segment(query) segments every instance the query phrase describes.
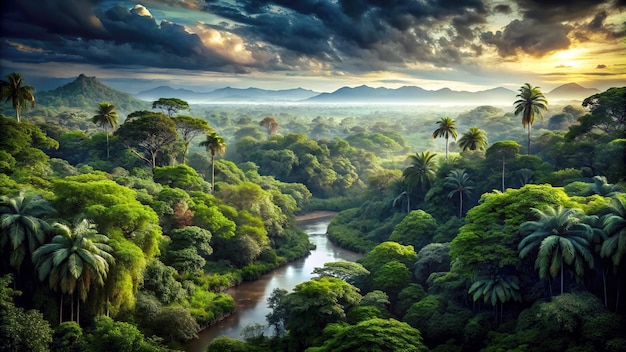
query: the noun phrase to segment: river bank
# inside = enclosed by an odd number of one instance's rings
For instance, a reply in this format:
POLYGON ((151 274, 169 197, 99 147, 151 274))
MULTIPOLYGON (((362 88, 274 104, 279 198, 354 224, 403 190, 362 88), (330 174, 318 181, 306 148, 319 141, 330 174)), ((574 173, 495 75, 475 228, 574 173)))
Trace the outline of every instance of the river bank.
POLYGON ((298 218, 298 226, 309 235, 309 239, 316 247, 308 256, 291 262, 264 275, 257 280, 242 283, 225 291, 233 297, 236 303, 236 310, 233 314, 214 325, 200 331, 198 339, 188 342, 185 347, 186 352, 203 352, 213 338, 221 335, 225 335, 235 338, 241 338, 240 333, 243 328, 252 324, 267 325, 265 317, 270 311, 267 305, 267 299, 276 287, 290 291, 298 284, 309 280, 314 277, 313 270, 317 267, 322 267, 325 263, 342 260, 355 261, 361 256, 357 253, 351 252, 338 247, 328 241, 326 236, 327 226, 336 212, 314 212, 298 218))

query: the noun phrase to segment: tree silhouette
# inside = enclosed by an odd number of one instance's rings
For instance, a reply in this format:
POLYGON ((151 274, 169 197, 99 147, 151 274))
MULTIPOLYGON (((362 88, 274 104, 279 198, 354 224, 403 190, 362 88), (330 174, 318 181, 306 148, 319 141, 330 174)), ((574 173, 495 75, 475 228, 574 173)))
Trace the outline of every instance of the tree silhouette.
POLYGON ((533 212, 538 219, 534 221, 527 221, 520 226, 520 233, 525 236, 518 246, 520 258, 525 258, 535 247, 539 249, 535 263, 535 269, 539 270, 540 279, 554 278, 560 271, 561 289, 561 295, 563 291, 563 274, 565 265, 573 266, 576 280, 580 281, 584 275, 585 262, 589 268, 593 268, 594 262, 591 246, 593 231, 589 225, 580 221, 581 210, 576 209, 559 207, 555 208, 548 206, 544 212, 533 207, 533 212))
POLYGON ((446 142, 446 163, 448 160, 448 155, 449 139, 451 135, 456 141, 457 135, 456 127, 456 123, 451 117, 445 117, 435 123, 439 126, 433 133, 432 137, 435 139, 441 137, 445 138, 446 142))
POLYGON ((476 127, 471 127, 468 132, 464 133, 458 141, 458 145, 462 151, 473 150, 486 150, 488 143, 486 132, 476 127))
POLYGON ((278 120, 274 117, 273 116, 269 116, 264 118, 264 119, 260 121, 259 125, 265 127, 267 131, 267 133, 268 141, 272 134, 273 134, 277 133, 279 129, 279 124, 278 120))
POLYGON ((33 107, 35 106, 35 99, 33 94, 36 89, 32 86, 24 85, 24 81, 21 74, 14 72, 5 76, 6 81, 0 81, 0 98, 5 100, 5 102, 11 101, 13 109, 16 111, 16 118, 18 122, 21 122, 20 115, 21 109, 27 107, 26 103, 30 102, 33 107))
POLYGON ((528 131, 528 135, 527 154, 530 155, 531 133, 532 124, 534 123, 535 117, 537 115, 541 118, 543 118, 543 111, 547 111, 548 102, 543 93, 541 92, 540 87, 533 87, 530 83, 525 83, 519 90, 520 93, 515 96, 519 99, 514 102, 515 108, 515 115, 522 114, 522 123, 524 127, 527 127, 528 131))
POLYGON ((211 132, 206 135, 206 140, 200 143, 199 145, 205 147, 206 151, 211 155, 212 173, 211 184, 212 185, 211 192, 214 193, 215 162, 215 158, 216 154, 223 154, 226 150, 226 145, 223 138, 215 132, 211 132))
POLYGON ((463 217, 462 216, 463 204, 463 196, 471 196, 471 190, 473 189, 472 182, 469 176, 464 169, 453 169, 448 175, 445 179, 444 185, 448 187, 453 188, 448 194, 448 198, 452 198, 454 196, 458 193, 459 197, 459 218, 463 217))
POLYGON ((426 150, 426 152, 418 153, 409 156, 410 166, 403 171, 403 176, 410 192, 416 189, 424 191, 431 185, 436 175, 436 163, 433 158, 437 155, 426 150))
POLYGON ((92 118, 92 122, 98 125, 104 129, 106 135, 107 149, 106 157, 109 158, 109 127, 113 130, 118 123, 118 114, 115 110, 115 106, 107 102, 100 102, 95 115, 92 118))

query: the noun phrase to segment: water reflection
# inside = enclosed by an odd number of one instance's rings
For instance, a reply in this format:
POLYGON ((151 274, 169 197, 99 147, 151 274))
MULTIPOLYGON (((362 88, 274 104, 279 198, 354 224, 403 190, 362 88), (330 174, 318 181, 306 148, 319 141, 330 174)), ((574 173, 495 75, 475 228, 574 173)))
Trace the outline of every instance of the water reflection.
POLYGON ((311 274, 315 268, 322 267, 325 263, 343 260, 356 261, 361 255, 334 246, 326 237, 326 230, 332 216, 325 217, 312 220, 300 221, 299 225, 309 236, 311 243, 316 244, 316 249, 307 257, 293 262, 289 264, 263 276, 257 281, 244 283, 227 291, 234 298, 237 308, 237 312, 219 323, 200 332, 198 339, 189 342, 186 347, 187 352, 203 352, 214 337, 225 335, 235 338, 241 338, 240 333, 245 326, 255 323, 266 325, 265 316, 271 311, 267 306, 266 301, 276 287, 290 291, 298 284, 309 280, 315 275, 311 274))

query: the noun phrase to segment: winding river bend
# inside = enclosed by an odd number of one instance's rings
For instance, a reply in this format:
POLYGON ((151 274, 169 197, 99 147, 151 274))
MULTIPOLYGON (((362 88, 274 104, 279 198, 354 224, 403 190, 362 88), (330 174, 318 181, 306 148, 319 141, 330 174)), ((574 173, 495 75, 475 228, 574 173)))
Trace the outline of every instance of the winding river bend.
POLYGON ((185 347, 187 352, 204 352, 212 339, 218 336, 225 335, 235 338, 241 338, 240 333, 245 326, 256 323, 266 324, 265 317, 270 311, 267 305, 266 301, 276 287, 290 291, 298 284, 310 280, 313 276, 312 271, 317 267, 322 267, 325 263, 342 260, 355 261, 362 255, 337 247, 326 238, 327 226, 335 213, 323 213, 321 214, 314 214, 302 220, 298 220, 298 226, 309 235, 310 242, 316 245, 316 249, 312 251, 310 255, 305 258, 299 259, 273 271, 252 282, 247 282, 225 291, 234 297, 237 308, 235 313, 215 325, 201 331, 198 338, 189 342, 185 347))

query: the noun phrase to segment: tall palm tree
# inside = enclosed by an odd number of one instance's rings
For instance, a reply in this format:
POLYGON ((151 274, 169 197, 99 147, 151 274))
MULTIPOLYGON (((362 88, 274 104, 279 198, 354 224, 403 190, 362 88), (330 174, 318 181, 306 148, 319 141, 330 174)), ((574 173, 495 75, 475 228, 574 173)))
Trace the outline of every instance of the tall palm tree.
POLYGON ((92 122, 102 127, 105 132, 106 136, 107 146, 107 152, 106 157, 109 158, 109 128, 114 129, 118 122, 118 115, 115 110, 115 106, 107 102, 100 102, 95 115, 92 118, 92 122))
POLYGON ((0 81, 0 98, 5 100, 5 102, 11 101, 13 109, 16 111, 16 118, 19 123, 21 121, 20 116, 21 109, 26 107, 29 101, 34 108, 35 104, 35 99, 33 94, 35 90, 34 86, 25 85, 21 74, 14 72, 4 77, 7 81, 0 81))
POLYGON ((527 147, 528 155, 530 155, 531 131, 532 125, 534 122, 536 114, 541 118, 543 118, 543 111, 547 111, 548 102, 544 95, 541 91, 540 87, 533 87, 530 83, 525 83, 519 90, 520 93, 515 96, 519 99, 514 102, 515 108, 515 115, 522 114, 522 122, 523 126, 528 128, 528 142, 527 147))
POLYGON ((487 148, 488 142, 487 136, 485 131, 477 128, 478 127, 471 127, 468 132, 464 133, 458 141, 458 145, 462 151, 473 150, 484 150, 487 148))
POLYGON ((201 142, 199 145, 205 147, 207 152, 209 152, 211 156, 212 170, 212 180, 211 178, 212 187, 211 192, 214 193, 215 160, 215 154, 223 154, 226 150, 226 145, 223 138, 215 132, 211 132, 206 135, 206 140, 201 142))
POLYGON ((543 211, 533 208, 534 213, 538 219, 534 221, 528 221, 522 224, 519 232, 525 236, 518 246, 520 258, 524 258, 536 248, 540 248, 535 262, 535 269, 539 270, 540 279, 555 278, 560 270, 561 290, 563 294, 563 274, 565 265, 574 266, 576 280, 580 281, 584 276, 585 262, 589 268, 594 268, 594 260, 591 245, 593 231, 589 225, 580 221, 581 210, 566 208, 560 206, 556 208, 548 207, 543 211))
MULTIPOLYGON (((602 244, 600 255, 604 258, 611 258, 615 272, 622 263, 622 260, 626 251, 626 205, 622 199, 618 197, 611 198, 611 205, 607 214, 602 217, 602 223, 603 229, 608 238, 602 244)), ((616 313, 619 306, 621 282, 621 276, 624 273, 618 273, 618 279, 616 299, 616 313)))
POLYGON ((453 169, 448 175, 445 179, 444 185, 448 187, 453 188, 448 194, 448 198, 452 198, 454 196, 458 193, 459 197, 459 218, 463 217, 462 216, 463 202, 463 196, 470 196, 473 188, 472 183, 469 176, 464 169, 453 169))
POLYGON ((440 137, 444 137, 446 141, 446 163, 448 160, 448 155, 449 139, 451 135, 456 141, 457 135, 456 127, 456 123, 451 117, 445 117, 435 123, 439 126, 433 133, 432 137, 435 139, 440 137))
POLYGON ((431 185, 436 175, 436 170, 437 166, 434 160, 436 154, 425 151, 427 152, 417 153, 408 157, 411 165, 403 171, 403 176, 408 189, 410 191, 417 189, 424 191, 431 185))
MULTIPOLYGON (((48 279, 49 287, 55 290, 61 289, 62 294, 69 294, 73 298, 76 291, 78 292, 76 322, 79 323, 80 307, 80 301, 86 301, 91 285, 95 283, 100 286, 104 286, 104 281, 107 277, 110 266, 114 264, 113 249, 106 243, 109 239, 106 235, 99 234, 92 223, 86 219, 81 219, 72 229, 64 224, 57 223, 53 225, 56 233, 51 242, 40 247, 33 254, 33 262, 35 263, 40 280, 48 279)), ((61 303, 60 318, 62 320, 62 301, 61 303)), ((72 321, 74 303, 72 298, 72 321)))
POLYGON ((4 248, 9 243, 10 251, 9 261, 10 265, 19 270, 27 253, 31 254, 40 246, 44 243, 46 230, 49 226, 47 222, 42 219, 55 213, 55 209, 40 194, 28 193, 22 190, 17 197, 10 198, 4 195, 0 204, 0 248, 4 248))

